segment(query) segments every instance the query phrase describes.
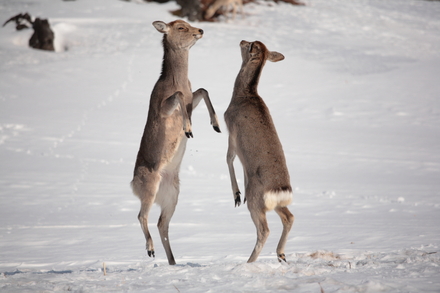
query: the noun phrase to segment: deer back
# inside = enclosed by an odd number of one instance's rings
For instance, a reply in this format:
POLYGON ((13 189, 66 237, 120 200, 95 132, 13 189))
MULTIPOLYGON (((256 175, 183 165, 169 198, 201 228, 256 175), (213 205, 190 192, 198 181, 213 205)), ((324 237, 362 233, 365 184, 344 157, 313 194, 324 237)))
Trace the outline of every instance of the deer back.
POLYGON ((229 106, 225 114, 225 120, 229 131, 230 137, 235 142, 237 154, 241 162, 250 185, 252 181, 263 186, 264 192, 273 191, 291 191, 289 175, 282 146, 268 108, 263 100, 259 95, 257 90, 260 76, 266 60, 276 62, 285 59, 283 55, 279 53, 269 51, 262 42, 250 42, 242 41, 240 44, 243 62, 235 83, 233 96, 229 106))

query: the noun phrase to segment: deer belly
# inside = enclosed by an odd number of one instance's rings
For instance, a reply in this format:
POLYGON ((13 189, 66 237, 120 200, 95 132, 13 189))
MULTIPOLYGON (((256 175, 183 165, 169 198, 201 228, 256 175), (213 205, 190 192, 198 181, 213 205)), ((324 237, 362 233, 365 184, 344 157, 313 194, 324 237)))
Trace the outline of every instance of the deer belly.
POLYGON ((171 160, 164 166, 160 172, 161 180, 158 191, 156 195, 155 203, 161 206, 165 206, 171 204, 175 205, 177 203, 177 199, 179 191, 179 172, 180 166, 186 147, 187 138, 185 136, 181 141, 171 160))

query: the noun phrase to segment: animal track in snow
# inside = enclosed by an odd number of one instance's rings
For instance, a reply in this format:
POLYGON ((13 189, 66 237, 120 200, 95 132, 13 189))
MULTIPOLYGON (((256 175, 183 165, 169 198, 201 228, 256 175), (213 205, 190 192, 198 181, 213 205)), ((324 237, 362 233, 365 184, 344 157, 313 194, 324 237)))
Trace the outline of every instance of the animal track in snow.
POLYGON ((56 157, 73 157, 69 155, 62 155, 57 153, 56 150, 62 144, 66 142, 66 140, 70 139, 74 137, 83 130, 86 125, 87 125, 89 120, 93 118, 94 114, 98 111, 102 111, 108 106, 118 99, 126 90, 128 86, 133 80, 133 71, 132 67, 136 56, 133 53, 128 60, 126 64, 127 71, 125 80, 121 81, 120 85, 110 94, 102 98, 99 102, 85 110, 83 112, 78 124, 68 133, 60 137, 55 139, 52 145, 49 149, 50 154, 56 157))

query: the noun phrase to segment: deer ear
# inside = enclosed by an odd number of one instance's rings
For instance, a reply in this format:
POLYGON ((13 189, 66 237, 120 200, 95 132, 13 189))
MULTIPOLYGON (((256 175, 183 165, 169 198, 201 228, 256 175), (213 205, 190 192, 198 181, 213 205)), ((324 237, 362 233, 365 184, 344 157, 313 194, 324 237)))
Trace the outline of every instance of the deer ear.
POLYGON ((165 23, 161 21, 155 21, 154 23, 153 21, 153 26, 160 32, 166 34, 168 33, 170 29, 168 25, 165 23))
POLYGON ((272 62, 277 62, 283 60, 285 58, 283 54, 273 51, 270 51, 269 53, 268 60, 272 62))

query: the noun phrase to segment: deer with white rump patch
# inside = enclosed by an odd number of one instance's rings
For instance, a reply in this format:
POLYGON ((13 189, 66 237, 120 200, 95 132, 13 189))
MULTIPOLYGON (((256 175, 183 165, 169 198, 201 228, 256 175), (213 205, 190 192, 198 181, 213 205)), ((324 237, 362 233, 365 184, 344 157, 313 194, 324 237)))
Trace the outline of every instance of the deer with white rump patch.
POLYGON ((235 82, 232 98, 224 116, 229 133, 229 144, 227 154, 227 162, 229 169, 233 194, 236 206, 240 206, 241 202, 240 193, 235 174, 233 162, 237 154, 243 166, 244 174, 245 195, 244 202, 246 202, 257 231, 257 242, 248 262, 254 262, 258 257, 269 235, 269 230, 266 217, 266 212, 274 209, 280 217, 283 225, 283 231, 276 250, 279 261, 286 261, 284 251, 287 238, 294 221, 294 217, 286 206, 292 202, 292 191, 289 175, 283 150, 268 108, 257 92, 257 88, 262 70, 267 60, 277 62, 284 59, 283 55, 277 52, 269 51, 264 44, 258 41, 252 42, 243 41, 240 43, 242 58, 242 65, 235 82))
POLYGON ((180 19, 167 24, 161 21, 153 22, 154 27, 160 32, 164 34, 163 39, 164 54, 161 74, 151 94, 148 116, 134 169, 134 175, 131 185, 134 194, 138 196, 141 202, 141 208, 138 216, 146 241, 146 248, 149 256, 155 257, 153 242, 148 227, 148 215, 153 203, 157 203, 161 208, 161 214, 157 224, 162 242, 170 265, 176 264, 171 248, 168 233, 170 220, 174 212, 178 200, 179 188, 179 169, 186 148, 187 138, 193 137, 191 129, 191 115, 193 110, 203 98, 208 109, 212 125, 215 131, 220 132, 218 120, 206 89, 199 89, 193 93, 188 78, 188 62, 189 50, 203 35, 203 30, 191 26, 180 19))

